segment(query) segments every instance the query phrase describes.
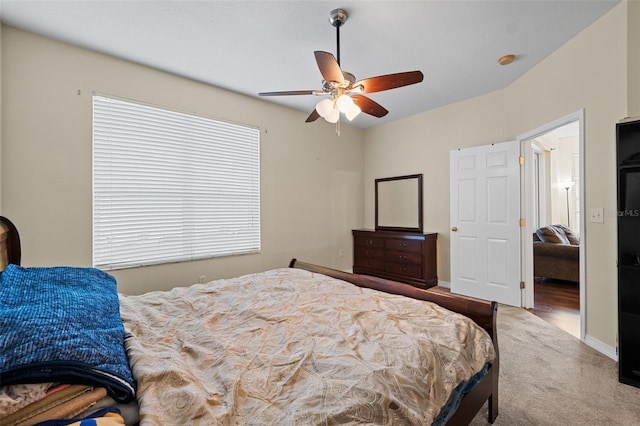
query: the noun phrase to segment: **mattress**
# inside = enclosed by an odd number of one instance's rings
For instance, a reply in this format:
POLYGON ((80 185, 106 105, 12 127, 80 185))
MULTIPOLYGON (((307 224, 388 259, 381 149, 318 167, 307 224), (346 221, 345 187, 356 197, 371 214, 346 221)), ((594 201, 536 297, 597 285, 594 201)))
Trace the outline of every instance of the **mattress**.
POLYGON ((460 389, 495 358, 491 337, 470 319, 431 303, 358 287, 349 283, 299 269, 283 268, 250 275, 137 296, 120 295, 120 309, 126 333, 125 344, 137 390, 141 425, 204 424, 265 424, 294 425, 343 423, 398 424, 417 425, 432 424, 456 389, 460 389))

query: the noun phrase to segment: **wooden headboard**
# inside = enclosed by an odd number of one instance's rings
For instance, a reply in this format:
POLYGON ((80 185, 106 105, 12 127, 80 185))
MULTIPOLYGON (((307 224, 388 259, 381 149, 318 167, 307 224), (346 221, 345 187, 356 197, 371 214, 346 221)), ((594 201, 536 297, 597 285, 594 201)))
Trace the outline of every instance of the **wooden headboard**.
POLYGON ((21 250, 19 234, 14 224, 6 217, 0 216, 0 271, 4 270, 9 263, 19 265, 21 260, 21 250))

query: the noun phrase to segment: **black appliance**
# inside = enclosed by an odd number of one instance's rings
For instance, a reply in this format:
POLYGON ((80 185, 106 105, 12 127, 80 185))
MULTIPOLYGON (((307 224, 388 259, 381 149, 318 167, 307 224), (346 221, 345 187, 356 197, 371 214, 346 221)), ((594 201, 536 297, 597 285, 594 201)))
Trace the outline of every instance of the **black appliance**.
POLYGON ((616 126, 617 152, 617 189, 618 209, 617 214, 618 236, 618 340, 619 382, 640 388, 640 120, 620 122, 616 126))

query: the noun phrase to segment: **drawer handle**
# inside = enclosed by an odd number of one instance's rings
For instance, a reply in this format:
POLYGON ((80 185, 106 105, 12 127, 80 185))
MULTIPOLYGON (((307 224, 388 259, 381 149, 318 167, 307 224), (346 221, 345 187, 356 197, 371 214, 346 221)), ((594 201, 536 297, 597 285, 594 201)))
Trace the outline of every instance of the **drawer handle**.
POLYGON ((407 244, 406 243, 402 243, 399 245, 403 248, 406 248, 407 246, 407 244))
POLYGON ((407 260, 407 256, 403 256, 401 255, 398 257, 402 260, 407 260))
POLYGON ((402 272, 406 272, 408 270, 404 267, 402 267, 401 270, 402 272))
POLYGON ((368 240, 368 244, 371 245, 373 244, 373 241, 372 240, 368 240))

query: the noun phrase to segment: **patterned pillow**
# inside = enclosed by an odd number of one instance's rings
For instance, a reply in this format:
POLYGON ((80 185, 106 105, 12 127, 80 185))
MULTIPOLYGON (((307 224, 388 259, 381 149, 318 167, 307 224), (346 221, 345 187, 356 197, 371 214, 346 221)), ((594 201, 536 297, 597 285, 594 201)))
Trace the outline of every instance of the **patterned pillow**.
POLYGON ((555 226, 551 225, 537 229, 536 233, 541 241, 545 243, 564 244, 570 244, 568 239, 565 235, 563 231, 558 229, 555 226))
POLYGON ((573 232, 570 228, 564 225, 554 225, 552 226, 562 231, 571 245, 579 245, 579 239, 573 232))

